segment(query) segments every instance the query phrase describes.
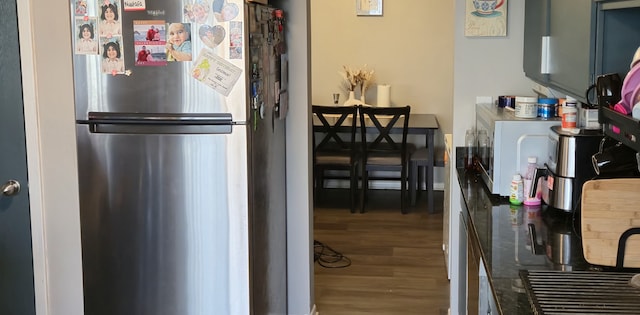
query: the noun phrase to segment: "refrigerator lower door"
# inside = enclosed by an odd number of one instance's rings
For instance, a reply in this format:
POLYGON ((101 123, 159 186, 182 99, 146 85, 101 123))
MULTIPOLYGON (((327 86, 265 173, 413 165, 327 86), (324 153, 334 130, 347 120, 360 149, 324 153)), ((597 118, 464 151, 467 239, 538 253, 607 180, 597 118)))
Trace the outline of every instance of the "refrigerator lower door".
MULTIPOLYGON (((85 314, 100 315, 132 314, 143 315, 249 314, 249 292, 247 188, 247 138, 245 126, 234 126, 231 134, 172 134, 168 131, 153 135, 147 125, 142 133, 93 133, 89 124, 77 124, 79 157, 81 229, 84 285, 85 314)), ((113 127, 108 124, 103 129, 113 127)))

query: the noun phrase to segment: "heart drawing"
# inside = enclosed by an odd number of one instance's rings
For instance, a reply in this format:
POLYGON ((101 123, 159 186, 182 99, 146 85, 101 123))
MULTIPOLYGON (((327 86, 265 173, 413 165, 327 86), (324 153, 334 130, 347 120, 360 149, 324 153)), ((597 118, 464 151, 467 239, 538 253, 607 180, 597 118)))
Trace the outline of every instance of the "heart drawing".
POLYGON ((229 3, 225 0, 214 0, 212 4, 212 10, 215 17, 218 22, 224 22, 232 20, 237 17, 239 12, 239 8, 237 4, 233 3, 229 3))
POLYGON ((207 47, 214 48, 222 42, 226 35, 226 31, 222 26, 218 25, 214 26, 206 25, 201 25, 198 32, 200 38, 207 47))

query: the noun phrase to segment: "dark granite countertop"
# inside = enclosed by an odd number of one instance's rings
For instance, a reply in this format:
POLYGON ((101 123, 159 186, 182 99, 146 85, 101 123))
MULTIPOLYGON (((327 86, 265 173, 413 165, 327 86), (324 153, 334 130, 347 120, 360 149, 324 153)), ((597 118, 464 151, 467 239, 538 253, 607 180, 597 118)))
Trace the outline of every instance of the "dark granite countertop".
POLYGON ((519 270, 586 270, 590 267, 583 258, 580 240, 575 229, 577 219, 573 214, 543 206, 514 206, 509 204, 507 198, 491 195, 477 173, 458 169, 458 177, 463 196, 462 211, 470 233, 476 234, 481 255, 500 314, 533 314, 519 275, 519 270), (534 224, 537 238, 536 244, 532 244, 528 226, 534 224), (537 244, 538 254, 534 254, 532 249, 537 244), (558 250, 564 250, 565 254, 558 254, 558 250))

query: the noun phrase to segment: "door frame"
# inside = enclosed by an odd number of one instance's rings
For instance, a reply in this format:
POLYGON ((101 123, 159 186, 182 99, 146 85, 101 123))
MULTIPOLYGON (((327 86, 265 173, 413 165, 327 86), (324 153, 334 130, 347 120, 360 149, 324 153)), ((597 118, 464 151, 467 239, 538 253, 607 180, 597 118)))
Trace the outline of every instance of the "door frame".
POLYGON ((37 105, 37 91, 35 69, 35 57, 33 41, 33 19, 31 13, 32 6, 31 1, 16 0, 17 4, 18 22, 23 93, 24 115, 25 132, 27 153, 27 170, 29 181, 29 201, 31 212, 31 221, 34 279, 36 314, 41 315, 49 315, 49 300, 46 253, 46 247, 44 229, 44 222, 40 148, 41 141, 38 120, 37 105))

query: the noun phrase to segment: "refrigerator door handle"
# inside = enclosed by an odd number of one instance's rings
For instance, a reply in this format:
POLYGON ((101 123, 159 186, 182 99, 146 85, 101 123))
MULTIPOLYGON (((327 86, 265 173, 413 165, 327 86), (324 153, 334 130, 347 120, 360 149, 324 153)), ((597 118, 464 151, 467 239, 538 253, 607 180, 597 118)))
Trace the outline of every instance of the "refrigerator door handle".
POLYGON ((88 120, 84 121, 77 121, 81 124, 88 124, 91 133, 139 134, 230 134, 235 123, 230 113, 212 113, 208 114, 198 113, 179 113, 174 114, 162 113, 128 113, 106 112, 88 112, 88 120))

